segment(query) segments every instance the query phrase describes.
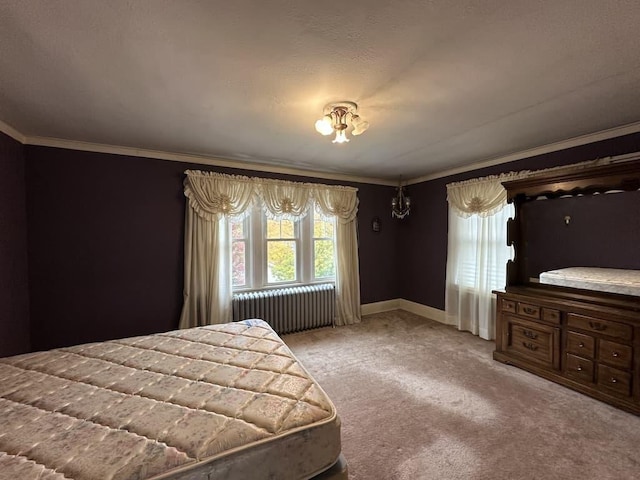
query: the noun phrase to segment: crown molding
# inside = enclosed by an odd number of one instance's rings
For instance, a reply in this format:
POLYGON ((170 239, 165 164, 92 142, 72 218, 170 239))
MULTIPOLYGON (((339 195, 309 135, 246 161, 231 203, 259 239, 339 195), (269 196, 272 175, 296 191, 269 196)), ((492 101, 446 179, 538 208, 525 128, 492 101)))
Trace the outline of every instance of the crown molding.
POLYGON ((339 181, 390 186, 396 185, 396 182, 382 179, 345 174, 324 172, 264 164, 250 163, 237 160, 197 155, 176 153, 94 143, 60 139, 56 138, 29 136, 24 143, 31 145, 112 154, 198 164, 237 169, 301 176, 339 181))
POLYGON ((493 166, 540 155, 570 148, 625 135, 640 132, 640 121, 622 126, 576 137, 503 156, 443 171, 433 174, 426 175, 407 180, 406 185, 415 184, 446 177, 479 169, 493 166))
MULTIPOLYGON (((0 132, 4 133, 22 144, 122 155, 231 168, 251 171, 276 173, 340 181, 388 186, 397 186, 397 181, 377 178, 318 171, 264 164, 249 163, 244 161, 208 156, 167 152, 129 147, 93 143, 47 137, 27 136, 0 120, 0 132)), ((411 185, 510 162, 522 159, 566 149, 616 137, 640 132, 640 121, 622 126, 576 137, 476 163, 406 180, 405 185, 411 185)))
POLYGON ((21 133, 15 129, 11 126, 0 120, 0 132, 1 132, 11 137, 22 144, 26 144, 26 136, 21 133))

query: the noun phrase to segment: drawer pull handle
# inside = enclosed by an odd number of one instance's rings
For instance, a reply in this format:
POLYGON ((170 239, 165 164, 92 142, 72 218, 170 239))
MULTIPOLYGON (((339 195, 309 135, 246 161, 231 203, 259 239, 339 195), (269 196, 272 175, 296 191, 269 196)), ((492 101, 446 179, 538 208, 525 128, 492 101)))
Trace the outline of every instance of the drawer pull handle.
POLYGON ((580 347, 578 348, 584 348, 585 346, 586 345, 582 342, 580 342, 578 346, 580 347))
POLYGON ((533 339, 537 339, 538 337, 538 335, 533 332, 529 330, 523 329, 523 334, 528 338, 533 339))
POLYGON ((538 313, 538 309, 524 306, 526 307, 523 307, 523 311, 525 314, 532 315, 537 315, 538 313))
POLYGON ((616 358, 620 356, 618 352, 613 352, 612 355, 615 359, 616 358))
POLYGON ((618 382, 618 380, 614 377, 611 378, 611 383, 615 383, 614 384, 618 382))
POLYGON ((594 330, 600 331, 604 331, 607 328, 606 325, 602 324, 603 323, 597 322, 589 321, 589 326, 594 330))
POLYGON ((523 342, 522 342, 524 347, 525 347, 530 350, 535 351, 539 348, 539 347, 531 343, 523 342))
POLYGON ((580 366, 578 366, 577 369, 577 371, 581 371, 584 369, 580 366))

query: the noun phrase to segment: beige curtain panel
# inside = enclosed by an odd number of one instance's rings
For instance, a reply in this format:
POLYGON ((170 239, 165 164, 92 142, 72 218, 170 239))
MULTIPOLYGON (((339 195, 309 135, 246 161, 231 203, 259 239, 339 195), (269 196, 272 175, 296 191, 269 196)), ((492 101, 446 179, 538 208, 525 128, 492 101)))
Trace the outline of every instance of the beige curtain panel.
POLYGON ((180 322, 180 329, 231 321, 232 276, 231 271, 231 244, 229 218, 246 216, 252 205, 258 203, 269 218, 296 220, 303 217, 315 205, 324 217, 336 217, 336 296, 337 326, 360 322, 360 298, 356 219, 358 206, 357 189, 353 188, 247 177, 187 170, 184 185, 184 193, 188 200, 186 208, 185 229, 184 299, 180 322))
POLYGON ((499 175, 473 179, 467 181, 452 183, 447 185, 447 200, 452 211, 460 217, 465 218, 475 215, 482 217, 489 217, 501 211, 507 203, 507 196, 506 191, 502 185, 502 182, 513 180, 526 176, 527 172, 512 172, 499 175))
POLYGON ((336 217, 336 256, 337 260, 336 289, 337 312, 336 325, 347 325, 361 322, 360 304, 359 262, 357 240, 357 214, 358 200, 355 189, 344 187, 316 187, 314 194, 318 207, 323 215, 336 217))
POLYGON ((254 200, 255 183, 248 177, 225 175, 212 172, 186 171, 187 177, 184 182, 184 194, 188 198, 185 220, 185 247, 183 307, 180 320, 180 329, 231 321, 230 305, 231 301, 231 271, 229 217, 245 215, 254 200))
POLYGON ((311 199, 312 187, 307 184, 278 180, 260 179, 254 179, 258 195, 263 204, 266 213, 269 218, 276 219, 296 220, 305 216, 309 210, 311 199))

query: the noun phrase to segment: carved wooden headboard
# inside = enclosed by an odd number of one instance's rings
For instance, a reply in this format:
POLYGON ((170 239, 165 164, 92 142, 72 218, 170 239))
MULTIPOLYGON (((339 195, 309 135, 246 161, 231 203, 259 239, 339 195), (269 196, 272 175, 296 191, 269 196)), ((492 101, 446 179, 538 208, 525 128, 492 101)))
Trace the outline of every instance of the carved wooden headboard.
POLYGON ((640 159, 628 161, 590 166, 580 165, 554 169, 524 178, 503 183, 506 190, 508 201, 514 203, 515 209, 515 218, 509 221, 507 243, 513 246, 515 251, 514 260, 508 262, 507 269, 507 286, 525 285, 530 283, 525 270, 524 260, 527 241, 525 234, 523 211, 523 204, 541 197, 554 198, 567 195, 588 194, 613 190, 619 190, 632 191, 640 189, 640 159))

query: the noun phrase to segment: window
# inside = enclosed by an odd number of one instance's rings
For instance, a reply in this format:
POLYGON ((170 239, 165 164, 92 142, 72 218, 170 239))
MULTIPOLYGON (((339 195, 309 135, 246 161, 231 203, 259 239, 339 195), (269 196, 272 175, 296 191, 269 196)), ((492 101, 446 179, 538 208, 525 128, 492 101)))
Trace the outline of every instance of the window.
POLYGON ((323 219, 316 214, 313 219, 313 253, 314 279, 335 278, 335 221, 323 219))
POLYGON ((446 322, 455 325, 461 330, 467 330, 487 340, 495 338, 495 299, 492 294, 493 289, 505 288, 506 266, 512 250, 506 243, 507 219, 512 216, 513 205, 509 204, 493 215, 486 217, 476 215, 466 218, 460 217, 454 209, 449 208, 449 223, 445 297, 446 322))
POLYGON ((476 215, 466 218, 462 218, 454 214, 449 217, 450 242, 449 246, 451 255, 455 255, 456 259, 449 259, 457 264, 452 276, 453 284, 472 289, 478 289, 480 285, 485 286, 488 290, 504 288, 506 281, 506 264, 512 255, 512 247, 506 245, 506 230, 508 218, 513 217, 513 205, 509 204, 492 217, 481 217, 476 215))
POLYGON ((331 281, 335 280, 336 265, 335 256, 335 220, 323 218, 313 210, 300 220, 270 220, 259 208, 255 208, 245 220, 231 220, 233 284, 234 290, 255 289, 266 287, 331 281))
POLYGON ((232 251, 232 282, 233 288, 237 287, 241 288, 247 286, 247 256, 248 250, 247 246, 248 240, 249 223, 247 218, 231 222, 232 251))
POLYGON ((297 281, 297 275, 296 260, 298 248, 298 223, 291 220, 278 220, 266 219, 266 252, 267 274, 267 283, 271 284, 284 282, 291 283, 297 281))

